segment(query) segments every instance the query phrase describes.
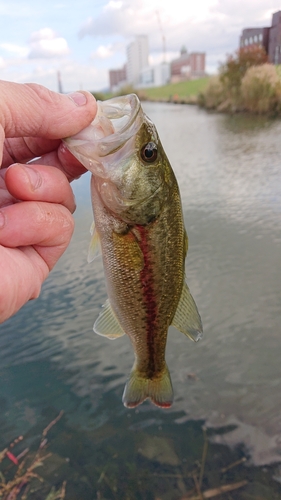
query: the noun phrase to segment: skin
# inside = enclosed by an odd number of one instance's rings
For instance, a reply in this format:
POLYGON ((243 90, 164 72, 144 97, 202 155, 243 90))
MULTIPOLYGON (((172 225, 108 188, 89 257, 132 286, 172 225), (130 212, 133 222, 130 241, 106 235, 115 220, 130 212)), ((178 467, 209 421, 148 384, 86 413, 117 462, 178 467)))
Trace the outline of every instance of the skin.
POLYGON ((86 92, 78 92, 70 96, 57 94, 35 84, 18 84, 0 81, 0 148, 1 158, 0 181, 0 323, 10 317, 29 300, 37 298, 40 293, 42 284, 68 245, 75 225, 71 214, 75 211, 75 200, 69 183, 85 172, 84 168, 62 145, 61 138, 75 134, 87 126, 93 119, 96 113, 96 102, 92 95, 86 92))

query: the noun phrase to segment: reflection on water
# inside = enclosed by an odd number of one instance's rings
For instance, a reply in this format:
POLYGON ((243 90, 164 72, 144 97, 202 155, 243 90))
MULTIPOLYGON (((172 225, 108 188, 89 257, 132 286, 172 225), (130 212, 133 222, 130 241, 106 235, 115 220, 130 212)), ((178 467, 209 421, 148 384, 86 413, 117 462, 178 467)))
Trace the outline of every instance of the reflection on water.
MULTIPOLYGON (((122 337, 113 343, 93 334, 92 325, 106 296, 101 259, 88 265, 86 261, 90 225, 92 219, 89 195, 89 175, 84 176, 74 184, 78 207, 76 214, 76 229, 72 244, 45 284, 40 298, 24 307, 16 316, 0 327, 0 375, 1 383, 0 400, 3 424, 0 439, 3 445, 19 432, 25 432, 39 421, 43 408, 65 409, 68 428, 78 439, 78 432, 91 433, 99 440, 99 455, 106 455, 110 445, 112 456, 120 452, 119 447, 126 447, 129 419, 134 419, 144 432, 162 437, 159 428, 164 420, 168 437, 173 443, 174 453, 180 457, 181 426, 188 426, 190 421, 204 420, 209 428, 224 427, 227 431, 213 434, 212 441, 231 445, 243 444, 255 464, 266 464, 281 459, 281 370, 280 366, 281 350, 280 306, 281 292, 281 241, 280 232, 281 210, 281 122, 247 117, 230 117, 213 114, 188 106, 145 103, 146 112, 156 124, 162 141, 179 181, 183 207, 190 245, 186 265, 188 281, 203 319, 205 337, 196 345, 171 327, 168 340, 167 357, 175 392, 175 402, 171 410, 164 412, 146 403, 137 412, 124 409, 121 400, 124 383, 133 363, 133 353, 128 338, 122 337), (119 438, 107 441, 97 434, 97 428, 111 436, 119 432, 119 438)), ((144 458, 137 457, 139 471, 145 472, 144 458)))

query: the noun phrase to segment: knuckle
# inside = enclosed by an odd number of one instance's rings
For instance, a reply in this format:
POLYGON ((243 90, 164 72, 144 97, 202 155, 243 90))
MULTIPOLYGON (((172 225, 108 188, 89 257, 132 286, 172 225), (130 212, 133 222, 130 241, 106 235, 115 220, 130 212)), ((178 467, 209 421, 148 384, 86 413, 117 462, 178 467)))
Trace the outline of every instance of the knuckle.
POLYGON ((52 244, 55 246, 66 244, 69 242, 74 230, 74 220, 69 210, 62 205, 54 203, 40 202, 36 202, 36 214, 35 216, 36 220, 35 225, 42 230, 42 244, 52 244))

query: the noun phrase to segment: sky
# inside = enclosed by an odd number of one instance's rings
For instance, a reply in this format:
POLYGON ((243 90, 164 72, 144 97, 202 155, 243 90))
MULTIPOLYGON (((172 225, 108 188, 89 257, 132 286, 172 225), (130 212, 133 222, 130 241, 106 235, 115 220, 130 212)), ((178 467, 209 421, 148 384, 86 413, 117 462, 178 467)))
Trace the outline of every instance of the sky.
POLYGON ((150 54, 150 64, 156 64, 163 61, 163 37, 166 45, 166 62, 178 57, 181 47, 185 46, 189 52, 198 51, 206 53, 206 68, 208 73, 215 73, 220 63, 225 61, 226 55, 234 52, 238 47, 240 34, 243 28, 249 27, 270 26, 273 13, 281 9, 281 0, 186 0, 101 0, 46 0, 42 2, 35 0, 0 0, 0 79, 22 83, 31 82, 42 84, 52 90, 58 90, 57 75, 60 71, 63 91, 68 92, 81 89, 93 91, 104 90, 109 86, 109 69, 115 69, 123 66, 126 61, 126 48, 136 35, 148 35, 150 54))

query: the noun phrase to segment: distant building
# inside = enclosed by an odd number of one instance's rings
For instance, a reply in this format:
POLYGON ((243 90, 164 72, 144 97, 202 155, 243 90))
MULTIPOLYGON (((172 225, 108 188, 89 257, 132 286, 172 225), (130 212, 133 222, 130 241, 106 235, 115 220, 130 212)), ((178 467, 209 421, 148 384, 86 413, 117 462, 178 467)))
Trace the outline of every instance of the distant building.
POLYGON ((171 81, 175 82, 183 80, 198 78, 204 76, 205 76, 205 53, 199 52, 188 53, 185 47, 183 47, 180 53, 180 57, 176 59, 171 62, 171 81))
POLYGON ((257 45, 264 47, 265 50, 268 55, 269 61, 274 64, 281 64, 281 11, 275 12, 272 17, 272 23, 270 27, 252 28, 247 28, 243 30, 240 39, 240 47, 245 48, 257 45))
POLYGON ((255 45, 262 46, 265 50, 267 54, 268 52, 269 38, 269 33, 270 29, 269 27, 266 27, 262 28, 247 28, 242 31, 242 35, 240 37, 240 48, 244 48, 255 45))
POLYGON ((171 74, 170 69, 170 63, 161 63, 154 66, 148 66, 142 70, 140 74, 140 78, 139 87, 143 88, 144 87, 156 87, 165 85, 170 82, 170 78, 171 74))
POLYGON ((269 36, 269 44, 268 51, 269 61, 275 64, 281 64, 281 11, 277 11, 279 12, 274 13, 272 17, 272 25, 270 29, 269 36))
POLYGON ((126 85, 127 80, 127 76, 126 65, 124 65, 123 68, 109 70, 110 90, 113 92, 118 91, 121 87, 126 85))
POLYGON ((135 37, 135 41, 131 42, 127 48, 127 82, 130 84, 135 85, 139 84, 140 80, 140 75, 141 71, 149 65, 148 58, 149 54, 148 41, 148 37, 145 35, 139 35, 135 37))
POLYGON ((174 82, 189 79, 199 78, 205 75, 205 53, 199 52, 188 53, 184 46, 181 51, 180 57, 169 63, 165 62, 152 66, 149 65, 149 56, 148 37, 144 35, 135 36, 135 40, 127 46, 127 64, 122 68, 109 70, 110 90, 115 92, 126 85, 131 85, 137 88, 146 87, 161 86, 165 85, 171 81, 174 82))

